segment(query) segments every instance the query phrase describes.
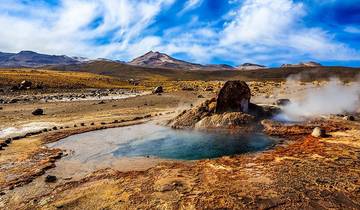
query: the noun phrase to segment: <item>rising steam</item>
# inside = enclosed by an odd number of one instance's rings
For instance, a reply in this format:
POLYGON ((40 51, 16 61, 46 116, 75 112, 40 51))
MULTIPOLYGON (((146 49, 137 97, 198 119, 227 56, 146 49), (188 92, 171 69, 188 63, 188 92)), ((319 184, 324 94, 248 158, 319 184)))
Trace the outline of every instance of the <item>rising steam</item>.
MULTIPOLYGON (((335 114, 349 113, 356 112, 360 107, 360 79, 355 82, 345 84, 338 79, 331 79, 328 83, 323 86, 319 87, 310 86, 306 86, 304 96, 300 99, 290 99, 291 103, 283 107, 283 113, 276 117, 277 120, 290 121, 300 121, 309 118, 317 117, 322 115, 335 114)), ((287 82, 287 86, 293 87, 295 82, 293 78, 290 78, 287 82)))

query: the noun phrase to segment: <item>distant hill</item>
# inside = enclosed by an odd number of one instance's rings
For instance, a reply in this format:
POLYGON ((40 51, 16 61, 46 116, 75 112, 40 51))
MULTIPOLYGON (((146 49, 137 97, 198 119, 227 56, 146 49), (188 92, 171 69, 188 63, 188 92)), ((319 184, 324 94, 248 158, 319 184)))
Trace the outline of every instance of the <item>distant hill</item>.
POLYGON ((284 68, 297 67, 318 67, 322 66, 321 64, 313 61, 308 61, 310 62, 302 62, 298 64, 284 64, 280 67, 284 68))
POLYGON ((236 68, 240 70, 249 70, 264 69, 268 67, 262 65, 249 63, 245 63, 243 64, 236 67, 236 68))
POLYGON ((302 63, 293 65, 284 65, 280 68, 270 68, 257 64, 246 63, 241 65, 236 68, 224 64, 220 65, 201 65, 179 60, 162 53, 156 52, 150 52, 133 60, 129 63, 104 59, 90 60, 82 57, 72 58, 67 56, 47 55, 37 53, 29 51, 23 51, 17 54, 11 53, 0 53, 0 68, 4 68, 13 69, 22 67, 29 68, 39 68, 43 69, 94 73, 96 74, 114 76, 123 81, 130 79, 151 80, 157 81, 160 80, 232 80, 236 79, 249 80, 284 80, 291 75, 300 74, 304 80, 321 80, 333 77, 338 77, 345 80, 354 80, 360 72, 360 68, 338 67, 327 67, 317 63, 313 62, 302 63), (252 70, 250 71, 242 71, 244 70, 252 70))
POLYGON ((48 65, 67 65, 80 63, 80 61, 74 58, 73 58, 63 55, 57 56, 59 55, 52 55, 40 54, 35 52, 29 51, 22 51, 18 53, 4 53, 0 52, 0 67, 10 68, 27 67, 40 67, 48 65))
POLYGON ((156 68, 178 69, 187 70, 234 70, 235 68, 229 65, 223 64, 215 65, 217 64, 205 65, 197 64, 184 61, 176 59, 168 55, 163 53, 151 51, 139 57, 134 59, 127 64, 138 66, 156 68))
POLYGON ((340 67, 302 67, 280 68, 259 69, 248 71, 210 70, 185 70, 162 68, 153 68, 130 65, 124 63, 103 61, 95 61, 95 62, 71 65, 53 66, 48 68, 57 70, 70 71, 80 71, 117 77, 122 80, 134 79, 145 80, 152 80, 156 81, 161 80, 227 80, 234 80, 238 79, 242 80, 251 81, 256 80, 261 81, 266 80, 273 81, 286 80, 291 75, 301 75, 301 78, 306 81, 321 80, 337 77, 344 80, 354 80, 359 73, 360 75, 360 68, 340 67))

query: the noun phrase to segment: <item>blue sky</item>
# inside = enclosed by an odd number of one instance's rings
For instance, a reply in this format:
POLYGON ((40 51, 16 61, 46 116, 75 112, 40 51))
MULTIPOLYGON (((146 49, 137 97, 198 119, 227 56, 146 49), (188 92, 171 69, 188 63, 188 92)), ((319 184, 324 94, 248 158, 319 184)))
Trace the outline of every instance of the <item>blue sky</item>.
POLYGON ((151 50, 164 52, 177 58, 200 63, 224 63, 232 65, 238 65, 245 62, 252 62, 274 67, 286 63, 297 63, 303 61, 315 61, 329 65, 360 66, 360 0, 200 0, 10 0, 0 3, 0 52, 17 52, 23 50, 30 50, 50 54, 62 54, 92 58, 105 58, 128 61, 151 50))

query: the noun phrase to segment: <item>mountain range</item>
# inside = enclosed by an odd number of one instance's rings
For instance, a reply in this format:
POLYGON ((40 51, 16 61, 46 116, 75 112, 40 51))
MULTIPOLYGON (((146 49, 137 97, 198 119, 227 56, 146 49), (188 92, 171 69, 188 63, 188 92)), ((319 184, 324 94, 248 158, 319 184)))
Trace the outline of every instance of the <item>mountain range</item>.
POLYGON ((6 68, 31 67, 31 68, 35 67, 40 67, 50 65, 68 65, 80 63, 82 62, 81 58, 73 58, 63 55, 52 55, 40 54, 35 52, 29 51, 22 51, 18 53, 4 53, 0 52, 0 67, 6 68))
MULTIPOLYGON (((240 70, 244 71, 251 70, 266 69, 267 67, 259 64, 245 63, 235 67, 225 64, 210 64, 204 65, 180 60, 163 53, 151 51, 141 56, 136 58, 129 62, 125 62, 116 60, 100 59, 91 60, 83 57, 71 57, 64 55, 52 55, 42 54, 31 51, 22 51, 18 53, 6 53, 0 52, 0 68, 32 68, 74 65, 86 64, 96 62, 103 61, 101 62, 120 63, 125 65, 150 68, 169 69, 178 70, 205 70, 209 71, 220 70, 240 70)), ((285 64, 281 66, 282 68, 299 67, 318 67, 322 65, 312 61, 296 64, 285 64)))
POLYGON ((31 51, 22 51, 18 53, 6 53, 0 52, 0 67, 3 68, 35 68, 49 66, 61 66, 68 65, 83 64, 101 61, 108 62, 114 62, 134 66, 153 68, 169 69, 184 70, 210 70, 208 71, 217 70, 249 70, 263 68, 267 68, 261 65, 248 63, 235 67, 225 64, 212 64, 204 65, 185 61, 174 58, 164 53, 156 52, 151 51, 141 56, 136 58, 129 62, 124 62, 116 60, 102 59, 98 59, 92 60, 82 57, 71 57, 64 55, 52 55, 42 54, 31 51))

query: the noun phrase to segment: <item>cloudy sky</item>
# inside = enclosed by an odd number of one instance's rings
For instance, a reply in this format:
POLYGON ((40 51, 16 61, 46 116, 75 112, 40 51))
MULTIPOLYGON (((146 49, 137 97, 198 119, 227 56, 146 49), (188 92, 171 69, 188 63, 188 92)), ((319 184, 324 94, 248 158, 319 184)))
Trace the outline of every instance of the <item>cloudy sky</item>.
POLYGON ((17 52, 23 50, 30 50, 50 54, 62 54, 92 58, 106 58, 127 61, 150 50, 159 51, 169 54, 177 58, 202 63, 224 63, 236 65, 246 62, 251 62, 274 66, 282 64, 313 60, 329 65, 337 65, 360 66, 360 0, 201 0, 7 0, 0 3, 0 52, 17 52))

